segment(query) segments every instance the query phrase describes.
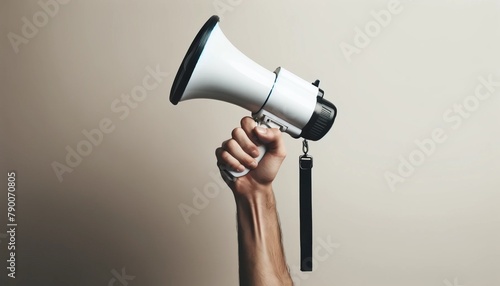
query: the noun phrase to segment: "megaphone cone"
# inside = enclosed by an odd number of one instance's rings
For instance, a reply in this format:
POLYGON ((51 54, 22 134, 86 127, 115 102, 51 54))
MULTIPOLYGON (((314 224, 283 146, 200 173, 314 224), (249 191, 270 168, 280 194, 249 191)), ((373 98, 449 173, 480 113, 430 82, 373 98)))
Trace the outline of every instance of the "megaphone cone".
POLYGON ((252 112, 257 112, 262 108, 272 89, 276 75, 251 60, 230 43, 221 30, 218 23, 219 16, 212 16, 205 24, 194 39, 180 67, 173 84, 170 96, 170 100, 174 105, 181 101, 198 98, 216 99, 238 105, 252 112))

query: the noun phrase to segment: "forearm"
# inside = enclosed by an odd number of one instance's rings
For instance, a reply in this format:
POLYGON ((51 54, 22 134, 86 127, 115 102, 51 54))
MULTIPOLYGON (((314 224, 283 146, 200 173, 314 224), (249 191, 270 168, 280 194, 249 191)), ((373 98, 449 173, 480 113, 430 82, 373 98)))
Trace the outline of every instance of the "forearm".
POLYGON ((293 285, 287 268, 282 245, 281 232, 276 207, 274 195, 271 187, 265 187, 261 190, 254 190, 243 195, 235 195, 237 209, 240 281, 240 285, 258 286, 263 285, 293 285))

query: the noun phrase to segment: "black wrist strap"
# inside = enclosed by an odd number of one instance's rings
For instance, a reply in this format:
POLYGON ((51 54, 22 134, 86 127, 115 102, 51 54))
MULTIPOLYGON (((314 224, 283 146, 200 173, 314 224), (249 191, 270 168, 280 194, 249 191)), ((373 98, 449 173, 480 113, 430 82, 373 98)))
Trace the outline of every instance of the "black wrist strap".
POLYGON ((304 155, 299 157, 299 172, 300 188, 299 192, 300 206, 300 223, 301 265, 301 271, 312 271, 313 263, 313 259, 312 255, 313 251, 312 228, 312 176, 313 158, 307 154, 308 148, 307 140, 304 140, 303 147, 304 155))

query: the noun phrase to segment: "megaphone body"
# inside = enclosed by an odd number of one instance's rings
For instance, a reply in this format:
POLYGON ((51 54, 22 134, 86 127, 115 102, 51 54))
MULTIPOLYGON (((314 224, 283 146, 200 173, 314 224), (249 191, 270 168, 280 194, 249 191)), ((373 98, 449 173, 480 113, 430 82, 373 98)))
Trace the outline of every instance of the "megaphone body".
MULTIPOLYGON (((296 138, 319 140, 330 130, 336 116, 336 107, 330 102, 323 98, 323 92, 318 86, 319 80, 313 85, 281 67, 272 72, 259 65, 250 59, 233 46, 225 36, 219 26, 219 16, 212 16, 198 33, 187 52, 175 78, 171 91, 170 100, 174 105, 181 101, 200 98, 213 99, 223 101, 237 105, 250 111, 258 124, 269 127, 278 128, 296 138)), ((230 179, 245 175, 249 170, 238 172, 232 170, 224 169, 230 179)), ((265 148, 261 146, 260 151, 259 161, 265 153, 265 148)))

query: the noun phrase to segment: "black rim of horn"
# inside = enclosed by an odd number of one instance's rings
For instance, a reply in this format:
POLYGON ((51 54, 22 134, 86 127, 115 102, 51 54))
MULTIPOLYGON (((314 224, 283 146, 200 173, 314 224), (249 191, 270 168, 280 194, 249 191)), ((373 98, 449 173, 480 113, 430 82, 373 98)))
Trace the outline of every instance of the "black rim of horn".
POLYGON ((191 44, 179 68, 173 83, 170 95, 170 100, 172 104, 176 105, 180 100, 190 79, 192 74, 208 40, 213 29, 219 21, 219 17, 215 15, 210 17, 200 30, 191 44))

